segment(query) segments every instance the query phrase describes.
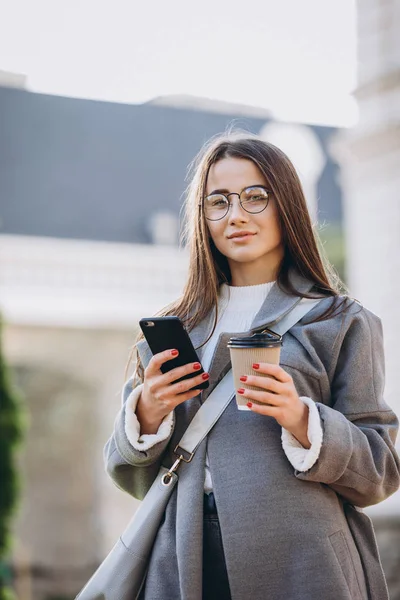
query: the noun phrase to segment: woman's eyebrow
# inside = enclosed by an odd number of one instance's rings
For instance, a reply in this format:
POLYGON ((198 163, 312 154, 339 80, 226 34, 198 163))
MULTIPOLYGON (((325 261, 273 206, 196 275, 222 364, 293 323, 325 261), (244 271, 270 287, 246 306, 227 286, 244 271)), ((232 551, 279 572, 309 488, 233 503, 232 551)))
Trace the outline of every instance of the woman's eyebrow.
POLYGON ((222 189, 216 189, 212 191, 211 191, 209 195, 214 194, 222 193, 224 194, 229 193, 229 191, 228 189, 224 189, 220 188, 222 189))
MULTIPOLYGON (((215 194, 220 194, 218 193, 224 194, 233 193, 235 192, 231 192, 227 189, 223 188, 219 189, 216 189, 210 192, 208 195, 215 194)), ((249 187, 268 187, 264 184, 256 183, 254 184, 255 183, 247 185, 241 190, 240 194, 244 189, 245 189, 249 187)))

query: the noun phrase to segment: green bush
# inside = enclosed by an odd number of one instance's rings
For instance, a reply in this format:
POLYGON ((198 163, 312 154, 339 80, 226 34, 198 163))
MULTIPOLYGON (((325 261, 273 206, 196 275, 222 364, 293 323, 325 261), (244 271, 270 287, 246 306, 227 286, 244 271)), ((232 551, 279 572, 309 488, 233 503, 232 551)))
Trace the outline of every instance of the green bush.
POLYGON ((16 452, 22 440, 25 424, 25 415, 20 397, 12 385, 9 371, 4 360, 1 341, 1 319, 0 322, 0 479, 1 483, 0 494, 0 600, 13 600, 15 596, 10 587, 12 577, 7 561, 11 548, 11 521, 16 510, 20 486, 16 461, 16 452))

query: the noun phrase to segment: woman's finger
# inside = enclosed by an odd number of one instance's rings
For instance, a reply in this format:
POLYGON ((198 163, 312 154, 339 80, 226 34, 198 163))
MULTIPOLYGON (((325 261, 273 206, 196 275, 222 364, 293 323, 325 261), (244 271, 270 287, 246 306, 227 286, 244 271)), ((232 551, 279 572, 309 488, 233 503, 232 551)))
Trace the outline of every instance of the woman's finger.
POLYGON ((249 405, 250 410, 253 412, 260 414, 264 416, 269 416, 275 418, 278 423, 281 418, 282 414, 282 413, 280 408, 278 407, 266 405, 260 405, 253 403, 252 402, 251 406, 249 405))
POLYGON ((173 384, 176 381, 185 375, 198 373, 201 369, 201 365, 198 361, 194 363, 189 363, 185 365, 175 368, 162 375, 163 381, 165 385, 173 384))
POLYGON ((292 380, 291 376, 279 365, 274 364, 270 363, 253 363, 252 368, 258 372, 275 377, 279 381, 284 383, 292 380))
POLYGON ((162 365, 168 361, 175 359, 179 354, 178 350, 174 349, 170 349, 157 354, 153 355, 148 364, 146 368, 144 373, 146 377, 150 377, 159 374, 162 365))
POLYGON ((191 390, 173 397, 171 399, 172 408, 174 408, 180 404, 192 398, 201 394, 202 390, 198 389, 191 389, 191 390))
POLYGON ((179 396, 188 392, 191 388, 195 388, 203 383, 209 379, 208 373, 203 373, 194 377, 186 379, 176 383, 169 384, 165 391, 169 397, 175 396, 179 396))
POLYGON ((277 394, 272 393, 265 391, 260 391, 252 390, 245 388, 239 388, 237 391, 238 394, 251 401, 254 400, 262 403, 263 404, 274 406, 281 406, 285 404, 285 398, 277 394))
POLYGON ((270 376, 261 376, 245 375, 240 377, 240 381, 246 384, 246 386, 255 386, 277 394, 282 393, 286 390, 286 383, 283 383, 270 376))

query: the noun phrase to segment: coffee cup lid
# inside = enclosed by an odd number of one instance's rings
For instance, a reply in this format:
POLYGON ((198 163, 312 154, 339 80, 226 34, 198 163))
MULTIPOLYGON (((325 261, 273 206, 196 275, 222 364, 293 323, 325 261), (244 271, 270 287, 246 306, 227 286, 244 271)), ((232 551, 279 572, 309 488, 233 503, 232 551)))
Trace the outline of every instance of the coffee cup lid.
POLYGON ((277 347, 282 345, 282 338, 279 334, 273 333, 269 333, 265 332, 263 333, 257 333, 250 336, 240 337, 231 337, 228 342, 227 346, 230 348, 267 347, 277 347))

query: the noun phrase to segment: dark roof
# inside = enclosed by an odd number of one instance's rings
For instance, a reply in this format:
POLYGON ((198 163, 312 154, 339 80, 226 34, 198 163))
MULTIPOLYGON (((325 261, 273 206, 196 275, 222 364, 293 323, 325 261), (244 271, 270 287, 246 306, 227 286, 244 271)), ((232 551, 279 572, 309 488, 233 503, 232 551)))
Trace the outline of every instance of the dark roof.
MULTIPOLYGON (((215 133, 223 131, 235 115, 188 108, 179 108, 154 104, 130 105, 44 95, 0 87, 0 233, 7 233, 109 241, 146 243, 150 240, 147 225, 150 213, 167 208, 178 216, 182 201, 187 166, 204 142, 215 133)), ((341 193, 336 180, 337 167, 327 154, 328 161, 319 183, 319 215, 330 222, 341 219, 341 193)), ((257 134, 269 118, 239 114, 235 122, 239 126, 257 134)), ((311 126, 318 137, 325 154, 329 139, 336 129, 331 127, 311 126)))

